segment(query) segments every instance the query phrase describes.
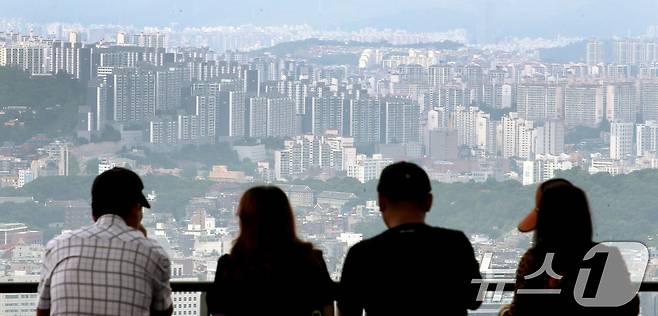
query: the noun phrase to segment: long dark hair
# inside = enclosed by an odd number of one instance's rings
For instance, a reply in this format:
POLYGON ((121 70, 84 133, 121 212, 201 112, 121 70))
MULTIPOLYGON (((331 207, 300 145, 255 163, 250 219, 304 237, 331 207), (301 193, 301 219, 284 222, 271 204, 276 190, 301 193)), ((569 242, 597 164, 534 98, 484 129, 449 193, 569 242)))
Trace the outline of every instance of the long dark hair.
POLYGON ((570 185, 554 185, 546 188, 541 195, 538 206, 538 213, 535 237, 536 246, 544 249, 548 251, 557 251, 580 250, 591 246, 592 242, 593 234, 592 220, 588 201, 585 192, 576 186, 570 185))
POLYGON ((231 251, 231 256, 241 261, 270 261, 290 254, 290 251, 302 249, 305 254, 310 256, 313 249, 312 245, 299 239, 296 234, 294 214, 291 206, 285 193, 277 187, 271 186, 257 186, 246 191, 240 201, 237 213, 240 223, 240 232, 231 251))

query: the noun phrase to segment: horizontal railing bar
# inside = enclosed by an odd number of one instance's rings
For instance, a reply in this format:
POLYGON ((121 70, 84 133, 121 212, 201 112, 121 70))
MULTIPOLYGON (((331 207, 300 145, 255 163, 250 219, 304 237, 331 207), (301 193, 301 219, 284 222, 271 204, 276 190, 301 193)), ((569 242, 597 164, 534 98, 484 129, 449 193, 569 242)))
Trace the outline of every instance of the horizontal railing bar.
MULTIPOLYGON (((212 282, 190 281, 171 281, 171 287, 173 292, 207 292, 211 289, 212 282)), ((0 293, 36 293, 38 290, 38 283, 34 282, 0 282, 0 293)))
MULTIPOLYGON (((192 281, 175 281, 171 282, 172 292, 207 292, 211 290, 212 282, 192 281)), ((34 282, 0 282, 0 293, 36 293, 38 288, 38 283, 34 282)), ((641 292, 658 292, 658 282, 653 281, 649 282, 642 282, 640 289, 641 292)), ((504 281, 500 281, 499 283, 505 283, 504 290, 506 292, 511 292, 515 290, 515 285, 516 284, 504 281)), ((495 291, 497 286, 496 280, 489 280, 487 287, 488 291, 495 291)))
POLYGON ((190 281, 171 281, 172 292, 208 292, 211 290, 212 282, 190 281))
MULTIPOLYGON (((491 292, 495 291, 498 283, 505 283, 503 291, 506 292, 511 292, 515 291, 515 284, 510 282, 502 282, 495 283, 498 281, 492 280, 488 282, 487 291, 491 292)), ((658 282, 654 281, 647 281, 641 283, 640 288, 640 292, 658 292, 658 282)))

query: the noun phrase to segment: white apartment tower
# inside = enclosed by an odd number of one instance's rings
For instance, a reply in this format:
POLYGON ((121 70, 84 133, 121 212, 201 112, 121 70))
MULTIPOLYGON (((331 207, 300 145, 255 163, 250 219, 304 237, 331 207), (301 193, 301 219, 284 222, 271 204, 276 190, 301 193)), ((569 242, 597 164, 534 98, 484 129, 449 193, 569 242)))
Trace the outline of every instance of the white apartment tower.
POLYGON ((627 122, 611 122, 610 143, 610 158, 616 160, 628 158, 633 152, 633 138, 634 124, 627 122))
POLYGON ((648 121, 643 124, 638 124, 636 127, 636 155, 639 157, 644 156, 648 154, 656 154, 658 151, 658 121, 648 121))

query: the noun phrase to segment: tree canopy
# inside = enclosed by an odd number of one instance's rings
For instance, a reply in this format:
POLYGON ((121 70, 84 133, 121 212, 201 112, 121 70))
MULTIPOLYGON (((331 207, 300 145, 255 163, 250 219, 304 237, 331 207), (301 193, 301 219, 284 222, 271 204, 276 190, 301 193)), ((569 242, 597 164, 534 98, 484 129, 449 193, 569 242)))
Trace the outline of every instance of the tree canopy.
POLYGON ((85 104, 85 98, 86 92, 85 88, 78 80, 74 80, 65 75, 47 76, 30 76, 19 69, 7 67, 0 67, 0 107, 10 107, 0 115, 0 141, 11 141, 20 143, 37 134, 42 133, 52 136, 69 136, 76 127, 78 116, 78 107, 85 104))

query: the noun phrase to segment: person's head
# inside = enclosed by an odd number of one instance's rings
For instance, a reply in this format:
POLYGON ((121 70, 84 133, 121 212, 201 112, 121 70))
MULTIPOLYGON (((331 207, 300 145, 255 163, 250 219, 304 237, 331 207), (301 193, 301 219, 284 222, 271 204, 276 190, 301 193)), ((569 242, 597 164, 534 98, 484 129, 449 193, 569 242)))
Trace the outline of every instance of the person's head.
POLYGON ((139 176, 131 170, 119 167, 115 167, 102 173, 96 177, 91 188, 92 203, 92 214, 94 221, 104 215, 109 214, 117 215, 123 218, 129 226, 138 228, 141 220, 142 212, 141 207, 151 208, 149 204, 142 192, 144 186, 139 176))
POLYGON ((537 188, 535 195, 535 206, 524 219, 520 222, 518 226, 518 230, 522 232, 529 232, 535 229, 536 225, 539 206, 544 193, 547 189, 556 187, 565 186, 574 186, 568 180, 560 178, 554 178, 546 181, 540 184, 537 188))
POLYGON ((423 222, 426 214, 431 209, 433 197, 431 193, 431 184, 428 176, 422 168, 415 164, 407 162, 398 162, 388 166, 382 171, 377 188, 379 205, 384 221, 388 227, 392 227, 398 224, 408 222, 423 222))
POLYGON ((593 229, 591 215, 585 192, 576 186, 555 186, 546 189, 543 193, 538 207, 535 237, 535 242, 539 245, 543 245, 549 248, 576 248, 583 245, 589 245, 592 241, 593 229))
POLYGON ((285 193, 277 187, 271 186, 257 186, 246 191, 241 198, 237 211, 240 224, 240 232, 232 250, 232 255, 245 256, 257 256, 261 254, 270 253, 301 243, 296 234, 294 216, 292 208, 285 193))

